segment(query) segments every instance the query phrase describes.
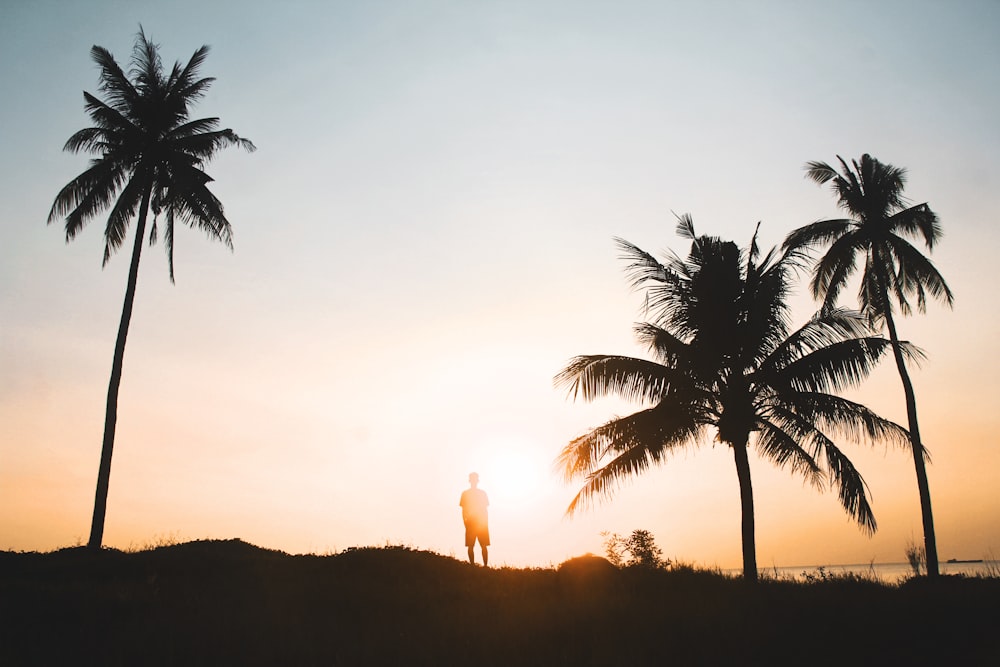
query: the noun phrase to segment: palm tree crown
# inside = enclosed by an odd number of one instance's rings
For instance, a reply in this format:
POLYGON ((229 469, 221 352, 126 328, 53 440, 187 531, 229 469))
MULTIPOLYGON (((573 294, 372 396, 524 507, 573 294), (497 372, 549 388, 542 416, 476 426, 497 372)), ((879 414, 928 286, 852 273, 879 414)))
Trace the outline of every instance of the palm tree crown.
POLYGON ((819 487, 832 483, 845 510, 869 533, 877 527, 861 475, 828 434, 836 431, 854 442, 881 439, 905 441, 905 431, 859 404, 830 393, 863 380, 887 349, 888 341, 871 336, 861 315, 841 308, 822 311, 792 332, 787 305, 791 274, 802 257, 794 251, 779 255, 774 249, 762 257, 754 237, 745 253, 733 243, 709 236, 696 236, 690 217, 681 217, 678 232, 692 243, 686 260, 672 254, 664 264, 634 245, 619 239, 633 287, 647 287, 647 311, 653 321, 636 325, 637 338, 652 352, 653 360, 607 355, 576 356, 555 379, 557 385, 568 387, 571 396, 589 400, 611 394, 646 404, 646 409, 608 422, 566 444, 556 461, 568 480, 583 478, 583 485, 566 512, 573 513, 596 498, 609 495, 618 482, 663 461, 675 449, 702 443, 710 433, 733 449, 741 494, 745 578, 757 579, 752 492, 747 448, 752 445, 761 457, 804 476, 819 487))
POLYGON ((164 240, 172 282, 174 277, 173 246, 175 220, 200 228, 232 249, 232 232, 221 203, 206 186, 213 180, 201 168, 223 148, 236 144, 252 152, 256 147, 229 129, 218 130, 219 118, 190 119, 190 106, 203 96, 215 78, 199 78, 198 72, 209 51, 206 45, 197 50, 185 66, 175 62, 168 75, 164 70, 157 48, 140 29, 134 46, 131 70, 124 72, 107 49, 95 45, 90 52, 100 71, 99 91, 104 94, 104 100, 84 91, 85 108, 94 125, 74 133, 63 147, 67 151, 96 153, 88 169, 69 182, 58 194, 49 213, 49 223, 65 216, 66 239, 71 241, 89 221, 111 207, 105 230, 104 265, 124 242, 130 221, 148 204, 154 215, 149 238, 152 244, 158 237, 157 217, 164 215, 164 240))
POLYGON ((905 170, 879 161, 867 154, 849 165, 838 155, 842 173, 824 162, 807 162, 806 176, 819 184, 830 183, 840 207, 853 217, 819 221, 793 231, 786 239, 784 248, 831 246, 816 265, 810 285, 815 297, 823 300, 828 307, 833 305, 859 265, 864 267, 859 290, 859 302, 862 312, 874 323, 881 322, 897 303, 904 316, 911 313, 914 298, 919 312, 925 312, 928 295, 952 305, 954 295, 933 264, 908 239, 922 241, 930 251, 942 236, 938 218, 925 202, 909 207, 903 195, 905 170))

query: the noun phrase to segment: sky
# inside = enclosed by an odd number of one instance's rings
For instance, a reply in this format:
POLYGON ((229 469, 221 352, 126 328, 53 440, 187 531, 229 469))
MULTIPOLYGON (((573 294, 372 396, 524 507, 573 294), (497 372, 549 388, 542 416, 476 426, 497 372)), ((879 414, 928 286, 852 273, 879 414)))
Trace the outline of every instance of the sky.
MULTIPOLYGON (((739 490, 731 451, 711 442, 683 451, 582 514, 563 516, 578 487, 552 473, 553 459, 569 440, 637 406, 615 400, 575 403, 551 379, 575 354, 644 354, 631 332, 642 316, 642 295, 629 288, 612 238, 620 236, 659 256, 689 249, 675 233, 675 214, 692 213, 697 231, 747 243, 758 221, 762 246, 776 245, 795 227, 839 214, 830 192, 803 178, 805 161, 872 156, 908 170, 907 195, 938 213, 945 236, 930 256, 957 296, 953 310, 938 304, 899 323, 900 334, 927 352, 914 374, 941 560, 1000 555, 1000 360, 1000 302, 991 276, 999 241, 1000 4, 990 1, 565 2, 203 2, 1 0, 0 5, 0 410, 0 549, 46 551, 85 542, 89 532, 111 362, 126 280, 129 244, 101 270, 103 217, 66 244, 62 226, 45 222, 57 191, 85 168, 88 157, 61 152, 67 137, 89 124, 81 92, 98 92, 90 46, 100 44, 126 63, 140 23, 169 64, 211 45, 202 73, 217 79, 193 114, 214 117, 258 146, 253 154, 230 148, 207 167, 234 231, 234 252, 186 227, 175 238, 176 285, 170 283, 162 245, 144 248, 124 365, 104 544, 124 549, 171 541, 236 538, 289 553, 333 553, 352 546, 399 544, 464 557, 459 496, 473 470, 491 499, 492 563, 544 567, 602 547, 602 534, 650 530, 666 557, 708 567, 741 565, 739 490)), ((836 498, 751 455, 760 567, 900 561, 922 534, 912 457, 904 450, 844 444, 868 484, 880 530, 869 538, 844 514, 836 498)), ((900 381, 890 362, 850 395, 897 422, 906 420, 900 381)), ((802 284, 793 298, 794 320, 803 323, 816 307, 802 284)))

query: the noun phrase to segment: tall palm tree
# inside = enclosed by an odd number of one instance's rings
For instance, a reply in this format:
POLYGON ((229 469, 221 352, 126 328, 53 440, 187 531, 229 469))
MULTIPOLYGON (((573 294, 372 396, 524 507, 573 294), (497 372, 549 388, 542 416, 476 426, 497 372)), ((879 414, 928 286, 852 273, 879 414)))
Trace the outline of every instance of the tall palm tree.
POLYGON ((585 482, 566 512, 572 514, 596 497, 609 495, 616 483, 662 462, 676 449, 703 443, 710 432, 733 451, 741 499, 744 578, 757 579, 753 498, 748 449, 752 445, 762 457, 802 475, 817 486, 834 485, 845 510, 870 535, 877 525, 860 474, 828 434, 835 431, 855 442, 885 438, 904 441, 905 431, 859 404, 830 393, 834 389, 853 385, 865 378, 888 347, 888 340, 871 336, 859 313, 833 309, 818 313, 795 332, 790 330, 787 302, 791 275, 801 256, 794 251, 779 255, 773 249, 762 258, 754 237, 745 253, 733 243, 695 234, 690 217, 683 216, 678 227, 679 235, 692 241, 686 261, 672 254, 664 265, 639 248, 619 238, 618 245, 630 263, 627 272, 634 287, 647 286, 647 311, 655 321, 636 325, 637 338, 652 352, 653 360, 610 355, 576 356, 555 378, 556 385, 568 387, 571 397, 589 401, 610 394, 646 404, 646 408, 628 416, 615 418, 566 444, 556 462, 568 481, 582 477, 585 482))
POLYGON ((169 73, 164 71, 157 46, 140 30, 135 39, 130 71, 124 72, 107 49, 94 45, 90 55, 100 68, 99 88, 104 100, 84 91, 85 109, 94 125, 72 134, 63 149, 72 153, 87 152, 95 155, 87 169, 67 184, 57 195, 48 216, 48 223, 64 217, 67 243, 91 220, 111 207, 104 232, 105 244, 102 267, 125 241, 131 219, 137 219, 125 298, 117 336, 107 399, 105 424, 89 547, 98 550, 102 544, 124 350, 134 301, 138 268, 148 215, 154 213, 149 235, 150 245, 158 239, 158 221, 162 220, 164 244, 167 252, 170 280, 174 280, 173 245, 175 221, 198 228, 232 248, 232 233, 222 205, 206 185, 213 180, 202 169, 219 150, 235 144, 253 152, 255 145, 228 129, 218 130, 219 118, 190 119, 190 106, 204 95, 214 78, 199 78, 198 72, 208 53, 207 45, 197 50, 185 66, 175 63, 169 73))
POLYGON ((806 176, 820 185, 830 183, 840 206, 852 218, 825 220, 803 226, 789 234, 784 244, 786 249, 830 246, 815 266, 811 286, 814 297, 824 300, 824 308, 832 307, 860 264, 865 266, 860 278, 859 301, 861 310, 873 327, 887 329, 904 391, 911 447, 918 482, 928 577, 935 577, 940 573, 926 465, 927 455, 920 436, 914 390, 906 367, 902 345, 899 340, 894 313, 896 306, 904 316, 912 313, 914 300, 920 313, 925 312, 928 296, 953 305, 953 294, 936 267, 908 239, 922 241, 930 252, 942 235, 939 220, 926 203, 909 206, 903 195, 905 171, 864 154, 860 161, 853 160, 850 166, 838 156, 842 172, 823 162, 809 162, 806 166, 806 176))

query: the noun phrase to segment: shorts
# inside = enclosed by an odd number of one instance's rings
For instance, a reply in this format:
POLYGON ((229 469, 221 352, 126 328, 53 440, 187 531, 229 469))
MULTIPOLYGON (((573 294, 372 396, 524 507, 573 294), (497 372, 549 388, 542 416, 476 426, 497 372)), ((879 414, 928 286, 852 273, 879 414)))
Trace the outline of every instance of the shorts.
POLYGON ((474 522, 469 522, 465 524, 465 543, 467 547, 473 547, 478 539, 480 546, 490 546, 490 539, 488 526, 486 523, 474 522))

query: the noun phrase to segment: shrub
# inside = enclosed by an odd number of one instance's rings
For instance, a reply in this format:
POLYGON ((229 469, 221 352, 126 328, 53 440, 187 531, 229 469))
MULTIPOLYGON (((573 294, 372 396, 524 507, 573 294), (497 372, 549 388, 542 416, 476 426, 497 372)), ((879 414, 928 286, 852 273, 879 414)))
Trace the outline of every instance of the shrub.
POLYGON ((649 569, 667 568, 671 565, 671 561, 662 557, 663 552, 655 543, 655 538, 651 532, 643 529, 636 529, 627 538, 614 533, 603 532, 605 553, 608 560, 617 567, 641 567, 649 569))

